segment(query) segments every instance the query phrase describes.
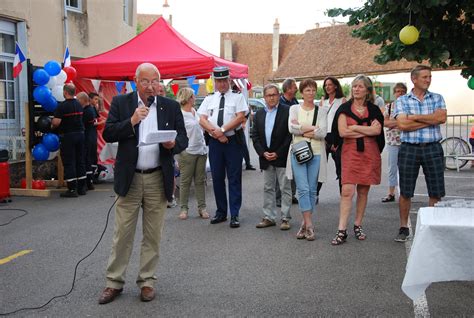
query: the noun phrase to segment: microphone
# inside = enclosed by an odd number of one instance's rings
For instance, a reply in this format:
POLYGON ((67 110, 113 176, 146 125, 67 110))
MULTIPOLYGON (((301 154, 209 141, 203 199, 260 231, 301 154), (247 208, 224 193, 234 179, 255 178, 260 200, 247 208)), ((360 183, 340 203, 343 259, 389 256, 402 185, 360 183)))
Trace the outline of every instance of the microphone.
POLYGON ((149 107, 153 104, 155 100, 155 96, 149 96, 147 99, 147 106, 149 107))

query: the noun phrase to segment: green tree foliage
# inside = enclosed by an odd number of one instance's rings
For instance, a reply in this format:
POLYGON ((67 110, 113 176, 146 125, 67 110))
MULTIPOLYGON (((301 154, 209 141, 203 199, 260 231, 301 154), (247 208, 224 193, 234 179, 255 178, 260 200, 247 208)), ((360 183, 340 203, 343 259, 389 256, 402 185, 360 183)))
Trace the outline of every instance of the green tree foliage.
POLYGON ((374 59, 377 63, 382 64, 404 58, 409 61, 416 61, 420 63, 425 59, 434 67, 446 68, 451 67, 463 67, 461 75, 467 78, 474 75, 474 0, 367 0, 363 7, 355 9, 346 9, 336 8, 328 10, 327 14, 331 17, 344 16, 349 16, 348 25, 361 25, 361 27, 353 30, 352 35, 366 41, 371 44, 381 45, 379 53, 374 59), (399 41, 399 31, 405 26, 409 24, 411 12, 411 22, 420 32, 419 40, 412 45, 405 45, 399 41))
POLYGON ((143 30, 143 26, 139 23, 137 23, 136 30, 136 35, 140 34, 143 30))

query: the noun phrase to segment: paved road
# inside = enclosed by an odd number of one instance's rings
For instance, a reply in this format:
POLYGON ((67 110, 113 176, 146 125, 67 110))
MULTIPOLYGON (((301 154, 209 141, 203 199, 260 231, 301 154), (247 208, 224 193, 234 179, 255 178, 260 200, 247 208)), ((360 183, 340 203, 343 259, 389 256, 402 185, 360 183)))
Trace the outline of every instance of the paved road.
MULTIPOLYGON (((317 240, 313 242, 295 240, 295 235, 301 216, 293 205, 292 229, 286 233, 276 228, 256 229, 255 225, 261 217, 263 173, 245 171, 243 176, 244 200, 241 212, 242 228, 231 230, 227 224, 211 225, 191 212, 191 217, 185 221, 178 220, 179 208, 168 209, 158 271, 157 299, 149 303, 142 303, 138 298, 139 291, 134 282, 137 273, 139 242, 142 235, 137 231, 135 246, 128 272, 127 282, 123 294, 111 304, 98 306, 97 300, 105 282, 104 271, 110 250, 113 222, 113 213, 107 231, 97 250, 79 266, 76 285, 69 297, 56 300, 41 310, 23 311, 13 316, 22 317, 132 317, 153 316, 164 317, 290 316, 294 317, 335 316, 376 316, 415 317, 413 302, 400 290, 406 263, 406 245, 392 241, 398 230, 398 209, 396 203, 381 203, 380 198, 386 194, 386 174, 381 185, 371 189, 364 226, 369 238, 364 242, 358 242, 351 234, 347 244, 336 247, 329 245, 337 226, 339 196, 331 160, 328 174, 330 181, 323 187, 316 217, 317 240)), ((0 228, 0 259, 25 250, 33 250, 0 266, 0 312, 11 311, 21 307, 33 307, 44 303, 53 296, 67 292, 70 288, 75 264, 93 248, 105 224, 107 210, 114 200, 111 184, 102 184, 97 190, 77 199, 59 199, 57 192, 50 198, 16 198, 3 208, 19 208, 28 210, 28 215, 0 228)), ((474 282, 433 283, 427 290, 427 313, 437 317, 454 316, 473 316, 474 282)), ((450 197, 472 197, 474 188, 474 169, 467 167, 460 172, 446 171, 447 192, 450 197)), ((417 208, 427 205, 425 179, 419 178, 411 219, 415 224, 417 208)), ((5 223, 20 212, 0 210, 0 223, 5 223)), ((207 185, 209 212, 215 209, 211 185, 207 185)), ((252 150, 253 160, 256 164, 255 154, 252 150)))

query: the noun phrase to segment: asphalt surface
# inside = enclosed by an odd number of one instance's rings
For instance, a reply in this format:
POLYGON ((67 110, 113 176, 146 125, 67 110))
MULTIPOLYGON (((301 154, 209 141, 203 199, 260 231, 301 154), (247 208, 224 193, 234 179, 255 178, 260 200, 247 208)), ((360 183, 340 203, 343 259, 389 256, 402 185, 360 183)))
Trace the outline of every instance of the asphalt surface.
MULTIPOLYGON (((105 269, 110 250, 113 227, 113 212, 106 232, 96 251, 79 265, 74 289, 69 296, 55 300, 40 310, 27 310, 11 315, 17 317, 143 317, 147 316, 168 317, 277 317, 354 316, 415 317, 413 302, 401 290, 407 258, 405 244, 392 241, 399 228, 398 203, 381 203, 380 199, 387 193, 387 176, 384 172, 381 185, 371 188, 364 224, 368 237, 366 241, 358 242, 350 230, 347 244, 335 247, 329 244, 337 229, 339 202, 339 195, 332 159, 330 159, 328 174, 329 181, 323 187, 315 219, 317 238, 315 242, 299 241, 295 236, 301 217, 295 204, 292 208, 292 229, 285 232, 276 227, 261 229, 254 228, 261 218, 263 180, 261 171, 243 171, 243 203, 241 211, 241 229, 230 229, 228 223, 212 225, 206 220, 198 219, 194 197, 190 218, 185 221, 178 220, 179 208, 168 209, 161 247, 161 255, 157 273, 156 300, 143 304, 139 299, 139 290, 135 284, 138 267, 138 255, 141 236, 141 224, 138 229, 123 294, 110 304, 98 305, 97 300, 105 284, 105 269)), ((54 296, 68 292, 71 286, 75 264, 92 250, 99 238, 106 223, 107 211, 115 199, 111 183, 98 185, 96 190, 76 199, 62 199, 56 191, 50 198, 14 197, 13 202, 0 206, 4 209, 26 209, 29 214, 0 228, 0 260, 25 249, 31 252, 0 265, 0 312, 5 313, 24 307, 38 307, 54 296)), ((428 312, 432 317, 473 316, 474 282, 447 282, 432 284, 426 291, 428 312)), ((472 198, 474 193, 474 169, 468 166, 459 172, 446 170, 447 198, 472 198)), ((419 177, 412 208, 411 221, 415 227, 417 209, 428 203, 423 175, 419 177)), ((5 223, 22 212, 0 210, 0 224, 5 223)), ((215 205, 211 181, 207 187, 208 211, 213 214, 215 205)), ((253 165, 257 165, 256 155, 251 149, 253 165)), ((472 264, 472 256, 466 255, 466 262, 472 264)))

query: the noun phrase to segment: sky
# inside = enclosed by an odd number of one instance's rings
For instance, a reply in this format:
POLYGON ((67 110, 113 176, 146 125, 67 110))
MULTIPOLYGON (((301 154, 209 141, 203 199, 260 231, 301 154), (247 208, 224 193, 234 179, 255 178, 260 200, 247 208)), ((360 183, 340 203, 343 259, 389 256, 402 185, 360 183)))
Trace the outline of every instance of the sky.
MULTIPOLYGON (((353 7, 360 7, 366 1, 358 0, 335 0, 331 1, 305 0, 242 0, 238 1, 220 0, 168 0, 169 11, 172 15, 172 23, 174 28, 186 38, 203 49, 215 55, 220 55, 220 33, 225 32, 260 33, 272 33, 275 19, 278 19, 280 26, 280 33, 303 33, 307 30, 315 28, 315 23, 320 22, 321 26, 328 25, 331 19, 323 14, 328 8, 340 7, 344 8, 353 7)), ((164 0, 137 0, 137 13, 162 14, 164 0)), ((343 17, 337 17, 336 21, 346 21, 343 17)))

